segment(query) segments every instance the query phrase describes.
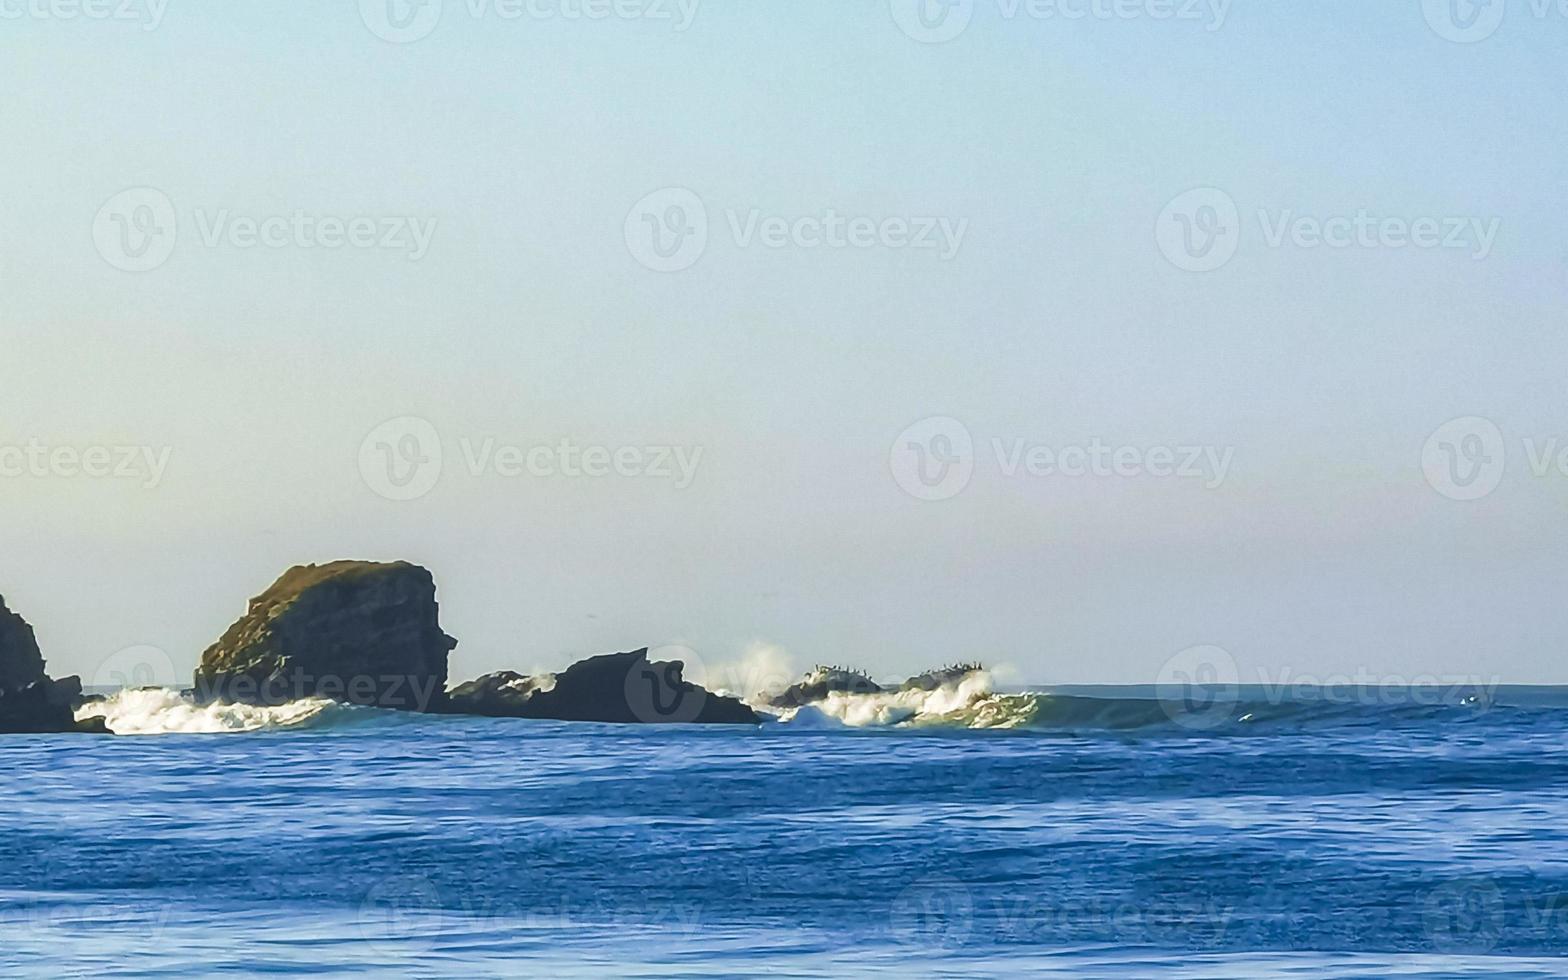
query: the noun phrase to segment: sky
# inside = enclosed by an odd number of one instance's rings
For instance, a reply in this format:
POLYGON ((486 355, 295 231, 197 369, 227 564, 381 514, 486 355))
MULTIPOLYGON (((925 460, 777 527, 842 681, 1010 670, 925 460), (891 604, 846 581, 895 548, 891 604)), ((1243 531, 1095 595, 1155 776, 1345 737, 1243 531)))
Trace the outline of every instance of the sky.
POLYGON ((1239 680, 1471 678, 1566 684, 1568 445, 1568 152, 1562 138, 1568 11, 1527 0, 1291 3, 1166 0, 826 0, 750 5, 668 0, 355 0, 305 5, 128 0, 0 0, 0 592, 36 628, 52 673, 178 684, 252 597, 291 564, 347 558, 412 560, 434 570, 456 679, 500 668, 557 668, 592 652, 672 645, 696 662, 849 663, 892 677, 955 659, 981 659, 1014 683, 1150 683, 1213 648, 1239 680))

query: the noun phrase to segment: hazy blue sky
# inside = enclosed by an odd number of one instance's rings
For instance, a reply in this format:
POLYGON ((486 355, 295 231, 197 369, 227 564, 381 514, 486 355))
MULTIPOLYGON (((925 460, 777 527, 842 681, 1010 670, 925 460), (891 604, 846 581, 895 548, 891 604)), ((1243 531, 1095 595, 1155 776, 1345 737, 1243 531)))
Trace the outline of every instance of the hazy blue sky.
POLYGON ((129 646, 164 650, 178 675, 289 564, 346 557, 411 559, 435 570, 458 677, 647 644, 686 643, 712 663, 772 643, 798 662, 852 661, 889 674, 963 656, 1010 664, 1027 681, 1149 682, 1175 652, 1199 643, 1228 649, 1243 672, 1495 675, 1514 682, 1567 682, 1568 474, 1530 464, 1553 437, 1568 445, 1567 14, 1510 1, 1503 21, 1443 21, 1444 3, 1236 3, 1121 8, 1067 0, 1049 9, 994 0, 920 13, 904 2, 703 3, 682 31, 676 3, 623 0, 622 15, 580 19, 581 0, 535 0, 512 20, 503 5, 379 9, 366 4, 175 3, 103 19, 43 0, 0 0, 0 448, 4 596, 36 626, 53 672, 93 675, 129 646), (691 474, 571 476, 517 463, 562 442, 626 453, 622 471, 658 470, 656 446, 682 449, 691 474), (959 432, 933 416, 958 420, 974 448, 926 442, 973 469, 967 484, 907 493, 909 443, 959 432), (1455 484, 1423 471, 1423 446, 1447 420, 1475 415, 1495 425, 1507 462, 1496 488, 1472 501, 1473 468, 1497 459, 1494 431, 1467 422, 1426 449, 1461 466, 1455 484), (1027 450, 1090 447, 1128 452, 1124 476, 1026 469, 1027 450), (146 447, 124 478, 85 476, 55 449, 146 447), (1223 474, 1152 476, 1163 455, 1192 445, 1229 460, 1223 474), (434 486, 387 484, 376 467, 426 457, 432 431, 442 452, 434 486), (829 213, 876 222, 869 246, 821 246, 829 213), (1310 225, 1365 212, 1361 238, 1318 247, 1310 225), (322 246, 319 221, 373 218, 359 245, 322 246), (707 228, 700 236, 655 252, 644 216, 665 228, 707 228), (472 466, 489 437, 519 475, 472 466), (247 246, 246 220, 269 220, 275 246, 247 246), (1408 245, 1422 218, 1453 248, 1408 245), (889 217, 933 230, 912 248, 889 217))

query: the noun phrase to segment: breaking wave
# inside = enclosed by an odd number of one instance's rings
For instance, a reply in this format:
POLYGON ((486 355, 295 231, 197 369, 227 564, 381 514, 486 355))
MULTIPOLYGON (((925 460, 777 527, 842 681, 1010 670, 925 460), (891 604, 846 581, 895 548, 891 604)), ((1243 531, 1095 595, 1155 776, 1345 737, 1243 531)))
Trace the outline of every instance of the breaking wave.
POLYGON ((990 674, 976 671, 957 682, 928 691, 915 689, 869 693, 832 692, 822 700, 797 708, 773 709, 759 699, 753 706, 771 722, 798 729, 877 728, 992 729, 1119 731, 1162 728, 1174 731, 1249 734, 1284 728, 1414 724, 1441 718, 1469 718, 1490 710, 1510 710, 1467 691, 1441 700, 1394 691, 1392 703, 1325 693, 1303 699, 1262 698, 1244 694, 1222 697, 1200 691, 1186 691, 1181 696, 1113 697, 1038 691, 1010 693, 995 691, 990 674))
POLYGON ((308 698, 276 706, 258 706, 220 702, 199 704, 175 690, 164 688, 123 689, 101 700, 85 703, 74 714, 78 721, 98 717, 115 735, 210 734, 314 727, 341 717, 352 711, 371 711, 375 709, 359 709, 322 698, 308 698))

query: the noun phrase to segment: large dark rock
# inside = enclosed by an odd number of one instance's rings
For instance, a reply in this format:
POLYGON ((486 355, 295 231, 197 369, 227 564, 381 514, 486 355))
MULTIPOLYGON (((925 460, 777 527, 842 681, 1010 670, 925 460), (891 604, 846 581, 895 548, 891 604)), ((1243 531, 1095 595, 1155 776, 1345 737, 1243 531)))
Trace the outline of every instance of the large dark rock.
POLYGON ((563 672, 530 678, 507 670, 459 685, 449 692, 445 710, 451 713, 523 718, 616 723, 691 723, 758 724, 757 714, 736 698, 717 695, 683 679, 681 661, 649 662, 647 648, 635 651, 597 656, 576 663, 563 672))
POLYGON ((439 711, 445 695, 448 655, 457 641, 440 630, 433 577, 427 569, 405 562, 384 563, 342 561, 293 567, 250 603, 247 613, 204 653, 194 677, 194 695, 201 701, 219 700, 274 705, 313 695, 346 702, 410 711, 439 711))
POLYGON ((794 708, 825 700, 831 693, 862 694, 882 693, 884 689, 863 672, 847 668, 818 665, 800 681, 789 686, 786 690, 769 701, 770 706, 778 708, 794 708))
POLYGON ((80 702, 82 692, 81 680, 75 676, 54 680, 46 675, 44 661, 31 626, 6 606, 4 598, 0 596, 0 734, 104 731, 100 718, 79 724, 74 718, 74 706, 80 702))

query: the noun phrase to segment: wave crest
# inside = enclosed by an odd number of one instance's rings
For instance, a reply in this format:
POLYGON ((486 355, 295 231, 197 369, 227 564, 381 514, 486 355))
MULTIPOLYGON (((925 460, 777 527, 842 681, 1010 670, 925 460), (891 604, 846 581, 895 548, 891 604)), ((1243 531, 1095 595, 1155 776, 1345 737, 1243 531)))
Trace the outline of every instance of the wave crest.
POLYGON ((107 728, 116 735, 211 734, 309 727, 350 708, 325 698, 308 698, 270 707, 221 702, 199 704, 175 690, 164 688, 124 689, 101 700, 84 704, 75 711, 76 719, 102 718, 107 728))

